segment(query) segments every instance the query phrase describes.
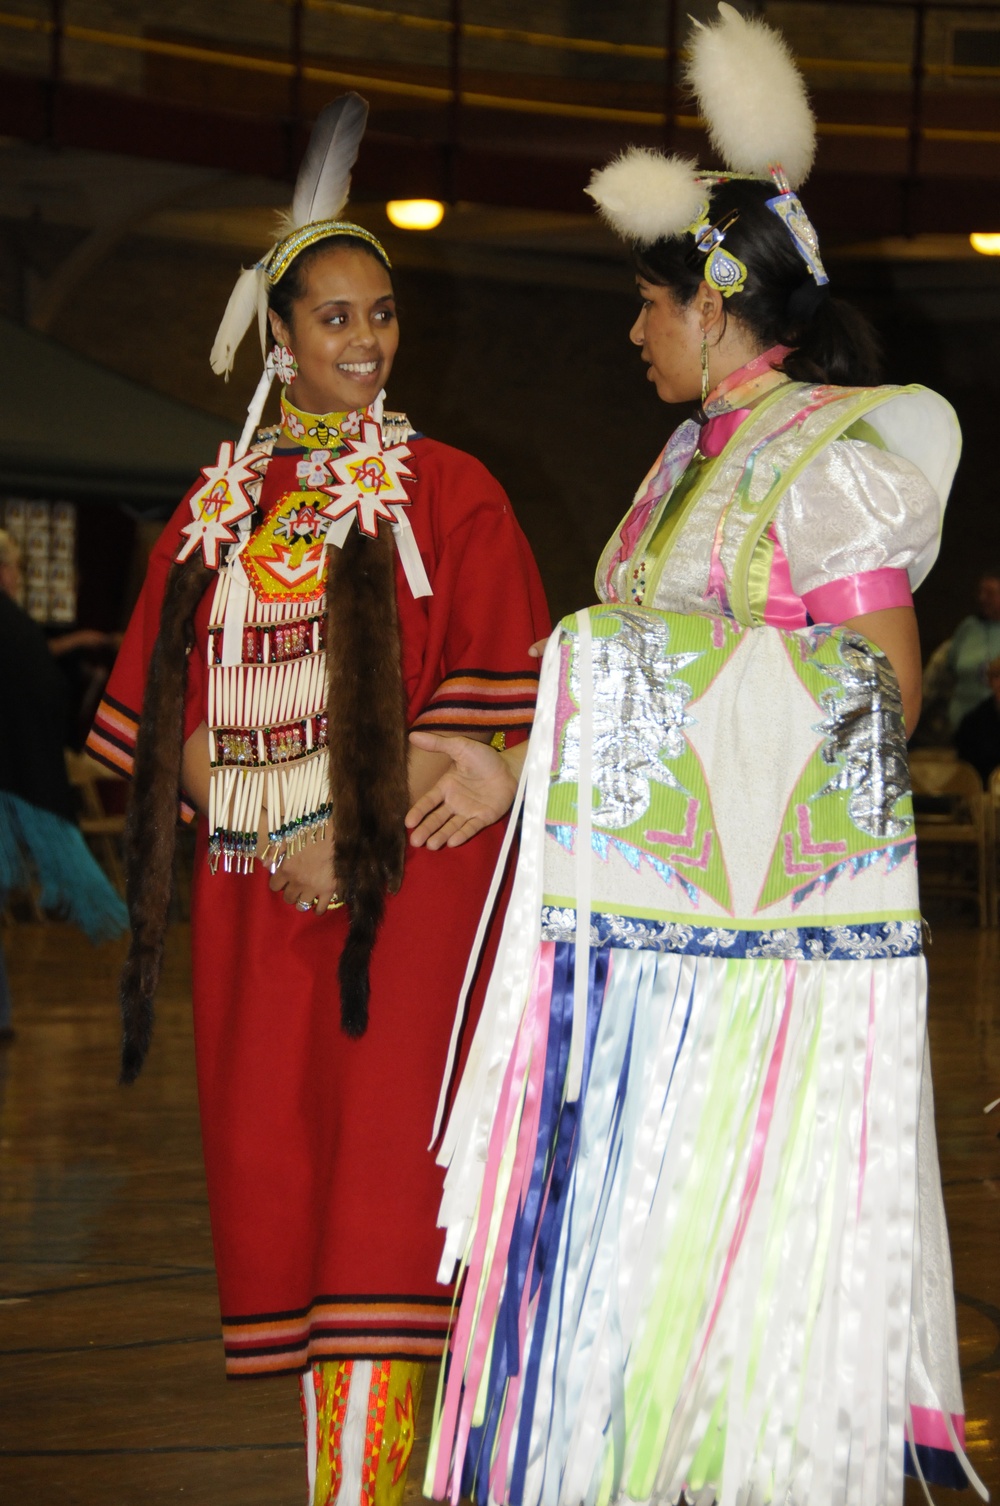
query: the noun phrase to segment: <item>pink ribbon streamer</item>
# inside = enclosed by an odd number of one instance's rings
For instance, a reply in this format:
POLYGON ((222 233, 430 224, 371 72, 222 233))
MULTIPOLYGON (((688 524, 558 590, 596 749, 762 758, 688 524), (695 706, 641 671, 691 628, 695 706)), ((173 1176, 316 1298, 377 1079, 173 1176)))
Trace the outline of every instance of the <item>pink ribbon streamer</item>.
MULTIPOLYGON (((911 1443, 943 1450, 952 1453, 953 1449, 944 1414, 934 1409, 915 1406, 910 1407, 913 1437, 909 1439, 911 1443)), ((955 1433, 960 1443, 965 1444, 965 1415, 952 1413, 951 1418, 955 1433)), ((906 1428, 906 1433, 909 1438, 910 1429, 906 1428)))
POLYGON ((441 1422, 441 1439, 454 1438, 453 1448, 439 1451, 434 1486, 435 1499, 444 1499, 447 1493, 455 1506, 460 1499, 461 1469, 481 1377, 506 1268, 506 1258, 517 1208, 523 1194, 530 1153, 537 1131, 545 1062, 545 1040, 553 979, 554 943, 541 943, 534 982, 513 1053, 509 1059, 489 1143, 477 1225, 459 1316, 452 1341, 453 1363, 448 1379, 441 1422), (475 1299, 483 1274, 488 1238, 503 1152, 521 1101, 521 1085, 527 1080, 512 1173, 493 1257, 474 1335, 471 1331, 477 1308, 475 1299))

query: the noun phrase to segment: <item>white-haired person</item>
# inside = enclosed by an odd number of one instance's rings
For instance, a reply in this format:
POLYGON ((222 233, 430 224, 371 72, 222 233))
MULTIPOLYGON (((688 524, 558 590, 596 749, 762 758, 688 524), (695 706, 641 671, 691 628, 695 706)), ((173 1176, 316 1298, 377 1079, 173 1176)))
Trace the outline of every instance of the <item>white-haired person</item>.
POLYGON ((812 123, 800 78, 778 37, 723 5, 721 23, 693 34, 691 78, 725 168, 699 174, 690 162, 633 151, 595 176, 590 190, 606 218, 633 246, 641 307, 630 336, 662 401, 697 405, 650 470, 597 566, 598 606, 565 619, 548 644, 528 754, 452 744, 453 768, 409 814, 416 842, 457 843, 508 807, 523 773, 522 834, 517 877, 488 996, 444 1132, 443 1275, 465 1271, 424 1487, 429 1495, 531 1506, 614 1502, 901 1503, 905 1469, 956 1484, 967 1474, 950 1264, 934 1135, 906 733, 919 715, 920 657, 911 593, 933 561, 960 440, 950 405, 926 389, 876 386, 875 341, 860 315, 831 297, 816 235, 794 190, 812 161, 812 123))

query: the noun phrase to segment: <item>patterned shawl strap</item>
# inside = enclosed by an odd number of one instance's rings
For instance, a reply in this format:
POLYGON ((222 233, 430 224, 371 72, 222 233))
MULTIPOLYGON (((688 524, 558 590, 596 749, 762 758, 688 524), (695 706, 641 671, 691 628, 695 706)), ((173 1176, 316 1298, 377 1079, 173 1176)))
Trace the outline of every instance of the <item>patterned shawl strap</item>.
POLYGON ((184 712, 188 652, 194 641, 193 621, 196 608, 215 573, 203 565, 199 551, 183 564, 172 566, 166 583, 159 628, 148 671, 137 738, 124 841, 126 896, 132 936, 119 983, 123 1031, 120 1081, 128 1084, 138 1076, 149 1048, 153 1023, 153 1001, 159 978, 172 882, 183 746, 184 712))
POLYGON ((337 890, 350 906, 350 928, 339 966, 342 1029, 350 1036, 361 1036, 367 1028, 370 960, 388 891, 395 894, 402 882, 406 845, 405 815, 408 807, 408 748, 395 585, 395 543, 388 527, 375 540, 352 527, 341 549, 329 549, 327 654, 328 660, 328 740, 337 890))

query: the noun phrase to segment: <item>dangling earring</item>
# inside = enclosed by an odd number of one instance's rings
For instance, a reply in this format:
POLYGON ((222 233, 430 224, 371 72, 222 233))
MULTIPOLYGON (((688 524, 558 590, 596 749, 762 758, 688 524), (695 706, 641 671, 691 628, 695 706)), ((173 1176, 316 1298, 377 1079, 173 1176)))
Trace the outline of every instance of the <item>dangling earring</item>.
POLYGON ((702 327, 701 334, 701 401, 703 406, 710 390, 708 345, 706 332, 702 327))
POLYGON ((280 344, 274 346, 268 358, 268 362, 271 366, 276 376, 283 386, 288 386, 294 381, 299 369, 294 353, 289 346, 280 344))

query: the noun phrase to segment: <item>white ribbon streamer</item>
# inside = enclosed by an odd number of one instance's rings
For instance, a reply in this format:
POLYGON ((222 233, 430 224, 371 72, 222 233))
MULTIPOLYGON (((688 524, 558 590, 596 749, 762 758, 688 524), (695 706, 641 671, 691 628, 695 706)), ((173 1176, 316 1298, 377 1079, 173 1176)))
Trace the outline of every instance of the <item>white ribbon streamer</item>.
POLYGON ((429 580, 404 507, 399 504, 390 505, 390 510, 396 520, 392 528, 406 579, 414 598, 427 597, 434 594, 429 580))
POLYGON ((274 375, 273 368, 268 362, 262 373, 248 408, 246 421, 234 453, 234 460, 239 459, 246 453, 259 424, 274 375))
MULTIPOLYGON (((468 1238, 482 1185, 490 1129, 502 1085, 504 1068, 524 1009, 539 941, 546 812, 550 781, 562 636, 558 628, 551 636, 543 658, 536 713, 525 760, 521 850, 495 962, 465 1066, 436 1158, 447 1169, 438 1225, 448 1231, 437 1279, 449 1283, 468 1238)), ((447 1098, 447 1085, 442 1091, 442 1104, 447 1098)))
POLYGON ((576 911, 573 1018, 566 1094, 571 1103, 579 1099, 582 1083, 589 985, 592 846, 592 734, 593 718, 592 641, 589 614, 584 611, 577 614, 577 677, 580 690, 580 704, 578 710, 580 725, 579 739, 578 818, 576 844, 576 911))

